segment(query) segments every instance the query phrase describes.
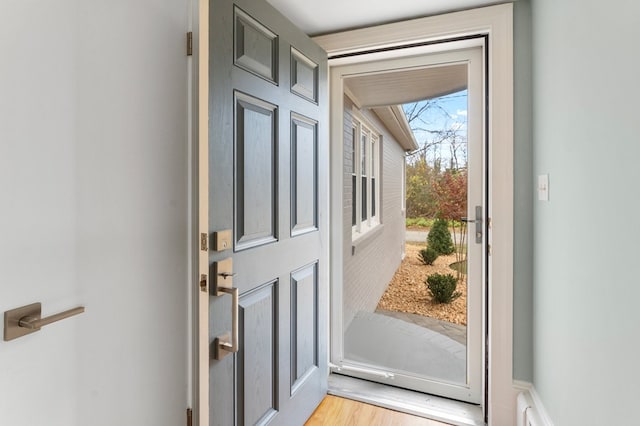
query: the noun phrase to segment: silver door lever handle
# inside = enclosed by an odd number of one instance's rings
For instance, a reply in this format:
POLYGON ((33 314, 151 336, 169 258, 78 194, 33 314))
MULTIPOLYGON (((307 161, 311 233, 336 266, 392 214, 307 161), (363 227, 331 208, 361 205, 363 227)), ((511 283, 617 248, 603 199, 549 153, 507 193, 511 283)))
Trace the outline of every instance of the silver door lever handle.
POLYGON ((476 227, 475 232, 475 242, 481 245, 484 230, 483 229, 483 217, 482 206, 475 206, 475 216, 476 216, 475 220, 471 219, 467 217, 463 217, 459 220, 466 223, 475 223, 476 227))
POLYGON ((461 220, 462 222, 469 223, 480 223, 483 221, 480 219, 475 219, 477 220, 469 219, 466 217, 462 217, 461 220))
POLYGON ((238 352, 239 346, 239 297, 238 288, 234 287, 228 288, 222 287, 217 290, 222 293, 230 294, 232 297, 232 330, 230 336, 228 333, 217 337, 214 340, 214 357, 217 361, 223 359, 226 355, 238 352))
POLYGON ((221 272, 223 273, 218 273, 219 276, 223 277, 223 279, 225 279, 229 277, 232 277, 236 275, 236 273, 221 272))
POLYGON ((20 319, 18 323, 20 327, 22 327, 34 330, 40 329, 42 327, 61 320, 84 312, 85 308, 81 306, 71 309, 43 318, 39 318, 35 316, 26 316, 20 319))
POLYGON ((81 306, 43 318, 41 315, 42 311, 41 303, 34 303, 4 312, 4 340, 8 341, 39 331, 42 327, 69 317, 77 315, 84 312, 85 308, 81 306))

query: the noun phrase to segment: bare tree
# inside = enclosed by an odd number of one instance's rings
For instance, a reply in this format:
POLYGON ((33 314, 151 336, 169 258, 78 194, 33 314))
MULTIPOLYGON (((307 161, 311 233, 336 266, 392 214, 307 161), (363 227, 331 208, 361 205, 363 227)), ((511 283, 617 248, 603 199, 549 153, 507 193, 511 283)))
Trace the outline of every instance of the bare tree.
MULTIPOLYGON (((446 96, 403 105, 405 114, 414 134, 420 138, 418 142, 420 147, 407 157, 410 164, 413 156, 423 156, 432 167, 441 162, 444 149, 448 158, 448 169, 458 169, 466 167, 467 149, 466 126, 466 119, 462 121, 457 117, 453 117, 445 107, 444 102, 447 98, 446 96)), ((453 95, 457 96, 467 96, 465 95, 453 95)))

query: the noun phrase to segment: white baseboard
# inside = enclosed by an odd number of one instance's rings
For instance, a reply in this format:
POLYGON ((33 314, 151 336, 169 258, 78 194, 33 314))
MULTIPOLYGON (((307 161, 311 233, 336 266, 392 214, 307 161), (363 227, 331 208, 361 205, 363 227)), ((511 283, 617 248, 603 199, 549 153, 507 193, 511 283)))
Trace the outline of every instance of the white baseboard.
POLYGON ((518 380, 514 380, 513 382, 513 386, 517 393, 529 391, 533 386, 532 383, 525 381, 518 380))
POLYGON ((513 387, 520 392, 518 397, 517 406, 517 426, 529 426, 530 423, 533 426, 554 426, 554 425, 532 383, 521 381, 514 381, 513 387), (526 412, 529 423, 526 423, 524 414, 526 412))
POLYGON ((554 426, 554 425, 545 408, 539 396, 536 391, 534 386, 532 385, 531 390, 530 388, 530 393, 532 397, 536 411, 543 425, 554 426))

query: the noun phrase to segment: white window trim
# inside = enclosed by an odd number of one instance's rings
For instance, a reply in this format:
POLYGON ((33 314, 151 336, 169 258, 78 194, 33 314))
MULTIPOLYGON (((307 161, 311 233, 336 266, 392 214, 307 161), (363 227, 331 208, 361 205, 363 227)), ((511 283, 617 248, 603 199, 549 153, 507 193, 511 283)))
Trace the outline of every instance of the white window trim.
POLYGON ((381 183, 380 170, 380 153, 382 138, 381 132, 366 119, 363 115, 356 111, 352 111, 352 129, 356 129, 353 143, 355 148, 353 162, 355 166, 356 198, 355 203, 352 207, 356 213, 356 224, 352 226, 352 242, 358 240, 381 224, 380 203, 380 187, 381 183), (367 135, 364 161, 366 170, 365 172, 367 179, 367 195, 366 199, 367 209, 366 220, 362 220, 362 198, 364 192, 362 186, 363 169, 362 156, 362 139, 363 135, 367 135), (370 190, 371 180, 375 178, 375 187, 373 192, 370 190), (373 198, 376 204, 375 214, 373 214, 373 198))
POLYGON ((352 120, 352 160, 351 176, 352 198, 352 211, 351 213, 352 235, 357 232, 358 214, 358 210, 356 207, 358 200, 357 191, 358 181, 357 164, 359 157, 358 158, 357 142, 359 131, 357 123, 352 120), (353 201, 353 191, 355 191, 355 201, 353 201), (354 215, 356 223, 354 225, 354 215))
MULTIPOLYGON (((514 385, 513 378, 513 173, 513 5, 509 3, 498 5, 316 37, 314 40, 328 52, 329 57, 415 43, 434 42, 478 35, 487 35, 490 52, 488 57, 489 135, 490 171, 488 182, 490 196, 488 210, 492 223, 487 236, 491 251, 488 261, 488 278, 490 290, 487 295, 490 308, 488 315, 488 356, 489 380, 487 384, 488 402, 483 407, 488 414, 489 425, 515 424, 517 389, 514 385)), ((336 176, 335 172, 331 177, 331 245, 332 321, 342 322, 341 309, 335 308, 342 306, 343 259, 342 208, 343 175, 336 176)), ((330 59, 331 121, 331 170, 338 171, 343 170, 342 140, 343 100, 344 89, 341 76, 335 68, 354 58, 330 59)), ((400 50, 380 52, 380 57, 387 58, 405 54, 400 50)), ((331 336, 332 349, 342 350, 342 340, 331 336)), ((426 47, 450 49, 436 44, 426 47)))

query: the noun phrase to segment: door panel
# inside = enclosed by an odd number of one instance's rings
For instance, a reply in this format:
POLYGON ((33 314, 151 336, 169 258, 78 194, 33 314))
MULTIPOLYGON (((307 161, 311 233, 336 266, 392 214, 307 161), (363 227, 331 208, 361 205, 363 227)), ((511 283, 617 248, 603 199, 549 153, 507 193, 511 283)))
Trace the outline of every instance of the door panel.
POLYGON ((291 311, 292 324, 291 337, 292 341, 291 386, 292 396, 296 391, 318 367, 318 318, 317 305, 318 299, 317 262, 294 272, 291 276, 291 292, 292 296, 291 311))
POLYGON ((317 230, 317 151, 317 122, 292 112, 291 126, 292 174, 292 212, 292 236, 307 232, 317 230))
MULTIPOLYGON (((210 362, 210 425, 275 424, 302 425, 326 393, 327 368, 326 343, 318 337, 326 335, 327 319, 327 214, 319 208, 326 205, 328 158, 327 152, 326 103, 326 53, 265 2, 214 0, 210 12, 209 137, 209 233, 233 229, 233 249, 209 253, 212 274, 218 262, 232 257, 234 276, 222 277, 239 290, 239 349, 237 353, 210 362)), ((230 296, 210 296, 210 342, 232 330, 230 296)))
POLYGON ((318 78, 318 64, 314 62, 299 51, 292 47, 291 50, 291 91, 313 102, 317 102, 318 78))
POLYGON ((270 31, 269 29, 237 7, 234 7, 235 27, 234 39, 235 57, 235 64, 247 70, 274 82, 277 83, 277 54, 278 42, 277 35, 270 31))
POLYGON ((277 106, 268 103, 236 91, 235 140, 235 175, 236 247, 239 250, 277 240, 275 223, 277 202, 276 195, 276 128, 277 106))
POLYGON ((274 391, 278 388, 277 345, 277 307, 276 303, 278 286, 278 281, 273 281, 245 294, 240 301, 240 310, 241 348, 238 353, 238 375, 237 379, 239 400, 238 423, 250 425, 264 422, 274 416, 278 411, 277 395, 274 391))

